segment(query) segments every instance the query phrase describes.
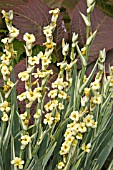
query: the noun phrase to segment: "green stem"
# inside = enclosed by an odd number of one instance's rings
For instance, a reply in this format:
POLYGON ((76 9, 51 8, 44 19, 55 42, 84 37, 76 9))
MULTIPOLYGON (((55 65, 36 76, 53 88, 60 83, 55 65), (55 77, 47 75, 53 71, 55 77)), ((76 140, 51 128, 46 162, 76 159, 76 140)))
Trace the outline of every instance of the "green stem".
MULTIPOLYGON (((86 33, 86 39, 88 39, 90 34, 90 26, 87 26, 86 33)), ((90 13, 87 14, 88 20, 90 23, 90 13)))
MULTIPOLYGON (((90 35, 90 26, 87 26, 86 33, 86 41, 89 37, 90 35)), ((86 49, 86 60, 88 61, 89 50, 89 46, 87 46, 86 49)), ((88 20, 90 23, 90 13, 87 14, 88 20)))

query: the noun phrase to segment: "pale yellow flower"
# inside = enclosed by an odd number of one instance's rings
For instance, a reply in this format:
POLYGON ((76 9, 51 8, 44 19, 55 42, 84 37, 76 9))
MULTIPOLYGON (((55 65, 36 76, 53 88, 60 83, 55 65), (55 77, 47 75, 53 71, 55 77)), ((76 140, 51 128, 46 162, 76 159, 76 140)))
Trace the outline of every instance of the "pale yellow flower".
POLYGON ((55 116, 54 120, 55 118, 55 123, 57 123, 60 119, 60 113, 58 112, 57 111, 55 116))
POLYGON ((3 65, 1 69, 2 76, 3 75, 9 75, 10 73, 9 68, 5 65, 3 65))
POLYGON ((10 65, 10 60, 7 56, 7 55, 4 54, 1 56, 2 64, 8 65, 6 66, 10 65))
POLYGON ((98 104, 98 105, 102 103, 102 95, 98 94, 92 98, 92 100, 94 104, 98 104))
POLYGON ((16 38, 19 34, 19 30, 12 26, 10 27, 9 28, 9 36, 12 38, 16 38))
POLYGON ((71 134, 69 137, 69 135, 65 137, 65 141, 70 144, 73 142, 74 138, 71 134))
POLYGON ((58 106, 59 110, 63 110, 64 109, 64 105, 61 103, 60 102, 58 106))
POLYGON ((56 27, 56 23, 58 18, 58 14, 54 15, 52 15, 51 22, 55 24, 52 26, 56 27))
POLYGON ((47 58, 43 58, 45 59, 42 59, 42 66, 46 66, 50 64, 51 62, 51 60, 47 58))
POLYGON ((90 88, 85 88, 84 90, 85 96, 87 96, 88 97, 90 93, 90 88))
POLYGON ((91 128, 92 127, 93 128, 97 128, 97 121, 96 123, 93 119, 92 124, 91 128))
POLYGON ((64 168, 65 164, 63 162, 59 162, 57 167, 59 167, 57 168, 62 170, 64 168))
POLYGON ((45 58, 45 56, 42 51, 40 51, 37 56, 40 60, 41 59, 45 58))
POLYGON ((46 48, 51 49, 53 49, 56 45, 56 43, 52 42, 46 42, 42 44, 46 46, 46 48))
POLYGON ((22 71, 24 72, 20 72, 18 75, 18 76, 21 80, 22 81, 27 81, 29 79, 29 75, 27 71, 22 71))
POLYGON ((87 79, 86 75, 84 75, 83 83, 85 83, 87 79))
POLYGON ((54 73, 53 72, 52 70, 48 70, 40 71, 38 67, 37 69, 37 72, 36 73, 32 73, 32 76, 33 74, 35 78, 39 78, 37 77, 41 78, 44 78, 49 75, 54 73))
POLYGON ((21 94, 17 96, 17 99, 20 101, 24 101, 22 100, 26 99, 26 92, 25 92, 21 93, 21 94))
POLYGON ((66 99, 67 95, 68 94, 63 91, 59 91, 58 97, 61 98, 66 99))
POLYGON ((55 82, 53 83, 52 84, 52 88, 59 88, 57 89, 62 90, 64 86, 63 82, 63 78, 57 78, 55 82))
POLYGON ((47 112, 50 110, 51 105, 51 101, 47 102, 49 103, 46 103, 44 107, 47 112))
POLYGON ((68 128, 73 131, 73 130, 77 132, 78 132, 78 131, 80 124, 75 122, 71 122, 73 123, 67 124, 67 128, 68 128))
POLYGON ((34 64, 39 64, 39 60, 37 56, 33 56, 35 57, 29 57, 28 59, 28 63, 32 66, 36 65, 34 64))
POLYGON ((72 146, 76 146, 77 144, 77 140, 75 138, 72 143, 72 146))
POLYGON ((98 90, 100 88, 100 84, 98 80, 95 80, 95 81, 91 83, 91 89, 94 90, 98 90))
POLYGON ((3 113, 3 116, 1 118, 3 122, 9 121, 7 120, 9 119, 7 114, 5 113, 3 113))
POLYGON ((49 105, 49 110, 51 110, 52 111, 55 107, 56 109, 57 104, 58 106, 58 101, 56 100, 52 100, 50 106, 49 105))
POLYGON ((31 102, 34 102, 35 101, 37 97, 37 93, 36 93, 32 91, 26 91, 26 95, 27 99, 31 102))
POLYGON ((67 136, 71 136, 72 135, 72 131, 70 129, 66 129, 66 131, 64 135, 65 139, 67 136))
MULTIPOLYGON (((70 143, 69 143, 65 141, 62 145, 61 148, 62 154, 67 154, 69 152, 70 148, 70 143)), ((61 152, 60 153, 61 155, 61 152)))
POLYGON ((24 113, 19 115, 22 120, 25 120, 27 116, 27 112, 24 113))
POLYGON ((22 146, 21 144, 21 149, 24 149, 26 146, 26 144, 27 146, 30 141, 31 143, 31 137, 28 135, 22 135, 21 138, 21 142, 22 146))
POLYGON ((48 25, 44 27, 43 26, 43 30, 49 29, 50 30, 54 29, 53 28, 51 24, 49 25, 48 25))
POLYGON ((0 106, 0 110, 3 112, 7 112, 7 113, 11 110, 10 105, 7 101, 5 101, 1 103, 0 106))
POLYGON ((83 120, 85 123, 87 127, 91 127, 93 122, 93 115, 88 114, 83 120))
POLYGON ((41 109, 38 109, 34 115, 34 118, 37 119, 41 116, 41 109))
POLYGON ((46 124, 48 124, 50 127, 53 123, 54 118, 53 118, 51 113, 47 113, 45 116, 43 123, 46 124))
POLYGON ((91 144, 92 143, 88 143, 87 146, 84 142, 82 145, 82 150, 85 152, 89 153, 90 152, 91 144))
POLYGON ((11 161, 11 165, 12 163, 14 166, 20 168, 18 169, 23 169, 24 160, 20 159, 22 158, 16 157, 15 156, 14 160, 11 161))
POLYGON ((55 100, 55 99, 51 101, 54 107, 56 107, 58 104, 58 100, 55 100))
POLYGON ((43 30, 43 33, 47 36, 52 36, 52 31, 51 27, 48 28, 43 30))
POLYGON ((70 116, 70 119, 74 121, 78 121, 79 119, 79 112, 77 111, 73 111, 70 116))
POLYGON ((25 33, 23 37, 24 40, 29 44, 33 43, 34 41, 35 43, 35 36, 33 34, 25 33))
POLYGON ((55 98, 57 96, 58 90, 56 88, 55 90, 51 90, 48 94, 48 97, 55 98))
POLYGON ((10 78, 9 77, 6 83, 3 87, 5 92, 7 92, 12 88, 14 87, 14 84, 11 80, 10 82, 10 78))
POLYGON ((9 40, 9 38, 4 38, 2 40, 1 38, 1 42, 4 44, 7 44, 9 40))
POLYGON ((79 127, 79 132, 83 133, 87 131, 87 129, 84 122, 80 122, 79 127))
POLYGON ((59 8, 55 8, 57 9, 51 10, 50 9, 49 13, 54 15, 59 14, 60 11, 59 8))
POLYGON ((83 137, 84 136, 80 133, 79 132, 76 136, 76 139, 81 140, 83 137))
POLYGON ((66 88, 68 86, 68 82, 64 81, 63 83, 63 87, 66 88))
POLYGON ((85 55, 86 53, 86 47, 83 47, 81 50, 82 55, 85 55))

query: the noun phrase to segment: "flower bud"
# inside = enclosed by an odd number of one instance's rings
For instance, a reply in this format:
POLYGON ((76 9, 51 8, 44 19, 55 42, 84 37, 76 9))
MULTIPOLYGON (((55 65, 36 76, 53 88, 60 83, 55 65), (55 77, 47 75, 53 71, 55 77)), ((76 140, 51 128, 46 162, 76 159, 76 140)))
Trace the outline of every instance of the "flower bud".
POLYGON ((75 43, 76 42, 78 38, 78 34, 74 34, 76 33, 74 31, 72 38, 72 42, 75 43))
POLYGON ((99 60, 101 63, 105 62, 106 55, 105 48, 102 50, 101 51, 100 49, 99 60))
POLYGON ((9 13, 9 20, 13 20, 13 10, 9 10, 8 15, 9 13))
POLYGON ((96 31, 87 39, 86 44, 88 46, 91 44, 94 39, 96 35, 97 31, 96 31))
POLYGON ((96 0, 87 0, 87 6, 90 7, 95 1, 96 0))
POLYGON ((62 54, 65 56, 66 56, 69 50, 69 44, 66 43, 63 48, 62 50, 62 54))
POLYGON ((80 12, 81 15, 86 25, 86 26, 90 26, 91 25, 90 21, 89 21, 87 16, 86 16, 80 12))
POLYGON ((95 4, 94 2, 92 5, 88 7, 87 12, 88 13, 90 13, 94 10, 95 4))

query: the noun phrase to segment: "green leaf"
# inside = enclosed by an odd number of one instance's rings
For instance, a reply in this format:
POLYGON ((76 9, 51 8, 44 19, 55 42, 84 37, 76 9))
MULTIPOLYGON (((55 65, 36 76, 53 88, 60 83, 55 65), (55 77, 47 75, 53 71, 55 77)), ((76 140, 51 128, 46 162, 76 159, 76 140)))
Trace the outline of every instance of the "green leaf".
MULTIPOLYGON (((16 90, 16 86, 14 86, 11 93, 11 106, 14 107, 14 111, 15 113, 13 117, 13 125, 12 132, 14 136, 17 132, 21 131, 20 130, 20 126, 19 121, 17 114, 18 110, 17 97, 16 93, 17 95, 16 90)), ((15 82, 14 71, 14 62, 12 65, 13 70, 12 71, 12 77, 11 78, 12 82, 15 82)))
POLYGON ((107 170, 112 170, 113 168, 113 160, 112 160, 107 170))
POLYGON ((11 136, 12 128, 13 122, 14 110, 14 106, 12 106, 10 118, 9 120, 7 129, 5 135, 3 139, 3 148, 4 154, 6 150, 11 136))
POLYGON ((102 170, 101 169, 104 164, 104 163, 109 155, 113 147, 113 135, 112 138, 110 140, 101 152, 101 153, 98 158, 97 163, 99 166, 98 165, 98 170, 102 170))
POLYGON ((86 81, 80 88, 79 92, 81 93, 86 86, 88 86, 92 79, 94 75, 97 68, 98 62, 98 60, 97 60, 91 72, 86 81))
MULTIPOLYGON (((11 159, 12 161, 15 157, 15 153, 14 144, 14 139, 12 135, 11 137, 11 159)), ((11 170, 14 170, 14 165, 11 165, 11 170)))
POLYGON ((20 61, 21 56, 25 51, 24 45, 25 43, 16 39, 15 39, 13 43, 14 46, 14 50, 17 51, 17 57, 15 59, 17 63, 20 61))
POLYGON ((40 159, 44 154, 45 154, 47 149, 49 136, 48 133, 46 133, 42 142, 40 146, 39 152, 38 153, 40 159))
POLYGON ((48 152, 44 155, 43 162, 42 161, 43 170, 44 170, 46 165, 52 154, 56 146, 57 142, 55 142, 52 147, 51 147, 46 151, 48 152))
POLYGON ((45 47, 44 46, 36 45, 35 45, 32 50, 32 55, 35 56, 41 51, 44 51, 45 49, 45 47))
POLYGON ((5 169, 3 167, 3 161, 1 151, 0 152, 0 170, 1 170, 5 169))

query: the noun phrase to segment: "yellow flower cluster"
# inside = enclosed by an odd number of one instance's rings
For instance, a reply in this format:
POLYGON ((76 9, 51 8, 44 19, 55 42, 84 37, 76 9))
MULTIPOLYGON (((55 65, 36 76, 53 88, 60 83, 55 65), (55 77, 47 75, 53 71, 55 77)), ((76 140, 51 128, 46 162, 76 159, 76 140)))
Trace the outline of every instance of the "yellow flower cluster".
MULTIPOLYGON (((55 11, 53 10, 49 12, 53 15, 52 16, 51 22, 49 26, 43 28, 43 31, 46 36, 46 41, 44 44, 46 47, 45 52, 40 51, 37 55, 38 56, 32 56, 32 50, 33 44, 35 41, 35 37, 33 34, 25 33, 25 35, 23 37, 26 43, 25 47, 27 58, 28 58, 27 63, 27 67, 25 71, 19 73, 18 76, 21 80, 25 82, 25 89, 26 91, 18 95, 17 98, 20 101, 25 101, 26 105, 26 109, 25 113, 21 114, 20 117, 23 126, 24 132, 24 134, 21 134, 21 140, 20 138, 21 145, 21 149, 24 150, 27 145, 31 142, 31 138, 28 133, 28 131, 27 133, 30 115, 30 110, 29 110, 33 103, 33 102, 37 100, 38 102, 37 108, 35 113, 34 115, 35 123, 39 122, 38 121, 42 116, 42 112, 41 103, 43 96, 44 93, 46 89, 46 85, 45 83, 50 75, 53 74, 53 71, 48 69, 48 67, 51 62, 51 54, 54 49, 55 44, 56 45, 53 41, 53 39, 52 34, 56 26, 56 22, 58 17, 59 11, 59 9, 55 9, 55 11), (35 74, 34 71, 35 65, 40 63, 41 65, 41 69, 37 68, 37 72, 35 74), (36 80, 35 82, 31 82, 31 78, 33 75, 36 80), (35 88, 32 86, 36 85, 36 87, 35 88)), ((48 114, 45 115, 46 119, 44 121, 45 124, 47 124, 47 122, 50 126, 52 123, 53 119, 52 115, 48 113, 48 114)), ((60 115, 57 111, 54 121, 56 122, 60 119, 60 115)), ((52 102, 53 107, 58 104, 57 102, 58 101, 53 99, 51 102, 52 102)), ((62 91, 60 94, 60 98, 61 98, 65 95, 64 94, 62 91)), ((59 108, 63 109, 62 103, 59 103, 59 107, 59 108)))
POLYGON ((4 12, 6 11, 2 10, 3 18, 5 18, 6 25, 9 32, 9 33, 8 37, 1 40, 1 41, 4 45, 5 49, 4 47, 3 53, 1 57, 0 69, 3 77, 4 83, 3 89, 4 89, 5 94, 5 98, 0 105, 0 110, 3 112, 2 121, 8 121, 8 115, 10 111, 10 105, 8 101, 7 100, 10 95, 13 88, 15 84, 10 80, 10 76, 12 69, 12 64, 13 60, 16 56, 16 51, 14 51, 13 47, 13 43, 12 43, 15 37, 16 38, 19 34, 19 30, 18 30, 14 27, 12 26, 13 12, 11 9, 9 12, 4 12))
POLYGON ((111 93, 112 91, 112 99, 113 97, 113 66, 111 66, 110 69, 110 75, 108 77, 107 75, 106 86, 107 89, 107 85, 109 84, 110 90, 111 93))
MULTIPOLYGON (((94 119, 93 115, 89 114, 85 115, 87 116, 82 116, 86 114, 85 111, 82 114, 77 111, 73 111, 70 116, 70 118, 72 121, 71 123, 67 124, 67 128, 65 134, 64 133, 65 140, 61 147, 60 154, 61 155, 65 155, 69 153, 71 147, 76 146, 80 139, 81 140, 82 140, 84 133, 88 131, 88 128, 96 128, 97 126, 97 122, 94 121, 94 119)), ((85 152, 89 152, 88 151, 84 149, 85 152)))

